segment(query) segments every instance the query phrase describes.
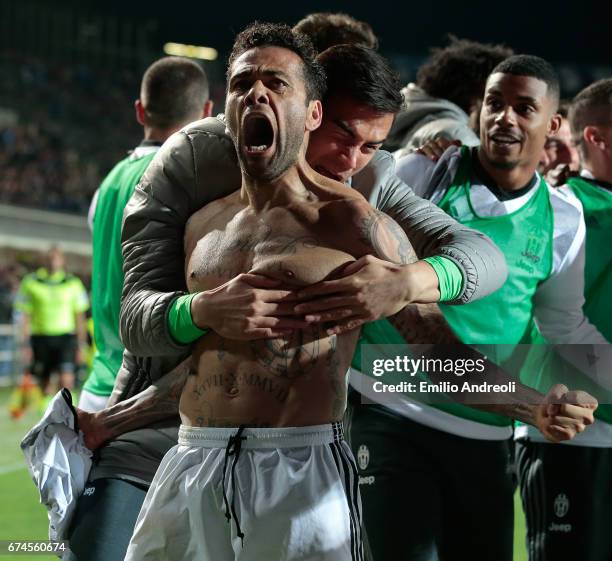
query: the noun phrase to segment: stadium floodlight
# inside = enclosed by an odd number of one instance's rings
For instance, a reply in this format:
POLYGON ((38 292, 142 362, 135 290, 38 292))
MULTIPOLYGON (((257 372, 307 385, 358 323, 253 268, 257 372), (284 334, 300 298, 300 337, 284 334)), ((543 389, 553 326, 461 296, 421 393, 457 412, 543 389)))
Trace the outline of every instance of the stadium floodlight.
POLYGON ((183 44, 179 43, 169 42, 164 44, 163 50, 167 55, 181 56, 211 61, 216 60, 218 56, 218 52, 216 49, 209 47, 183 44))

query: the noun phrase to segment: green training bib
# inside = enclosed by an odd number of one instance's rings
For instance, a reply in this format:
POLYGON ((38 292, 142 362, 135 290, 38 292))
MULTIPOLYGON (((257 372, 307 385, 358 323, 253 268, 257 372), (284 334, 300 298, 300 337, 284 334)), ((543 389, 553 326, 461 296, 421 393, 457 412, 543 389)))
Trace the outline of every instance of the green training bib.
POLYGON ((121 228, 123 212, 134 191, 135 187, 154 156, 153 152, 140 157, 132 155, 118 163, 104 180, 100 187, 94 216, 93 235, 92 290, 92 310, 96 351, 93 361, 92 370, 84 385, 84 389, 97 395, 111 395, 115 379, 121 365, 124 348, 119 335, 119 323, 120 301, 124 278, 122 267, 123 263, 121 248, 121 228))
MULTIPOLYGON (((478 301, 459 306, 439 305, 446 319, 462 341, 468 344, 479 344, 483 345, 531 343, 538 334, 533 318, 533 296, 538 285, 551 275, 552 266, 553 215, 546 184, 542 181, 528 203, 514 213, 497 217, 480 217, 473 208, 470 197, 471 155, 469 148, 463 147, 459 167, 453 182, 438 205, 460 222, 489 235, 506 255, 509 271, 508 279, 499 291, 478 301)), ((361 371, 361 344, 377 345, 406 343, 387 319, 364 325, 352 365, 361 371)), ((431 405, 439 409, 463 418, 495 426, 508 426, 513 422, 506 417, 488 413, 456 403, 431 405)), ((495 358, 488 353, 490 359, 498 363, 503 361, 510 350, 502 347, 495 358)), ((368 376, 375 378, 370 372, 364 372, 368 376)), ((381 381, 387 381, 383 375, 381 381)))
POLYGON ((589 320, 593 323, 609 342, 612 342, 612 192, 599 187, 583 178, 571 178, 568 183, 572 190, 583 205, 586 228, 585 302, 584 311, 589 320))
MULTIPOLYGON (((535 342, 539 335, 533 319, 533 297, 539 284, 549 278, 552 270, 553 236, 553 213, 546 183, 541 180, 536 192, 526 204, 516 211, 502 216, 480 217, 472 205, 471 196, 472 153, 468 147, 462 147, 460 164, 454 180, 438 205, 442 209, 459 222, 484 233, 492 239, 504 253, 509 271, 507 280, 498 291, 475 302, 460 306, 439 305, 449 324, 464 343, 478 345, 503 345, 488 353, 488 358, 501 365, 513 352, 510 345, 535 342)), ((437 406, 443 410, 465 418, 493 425, 510 425, 511 421, 506 417, 477 411, 471 408, 457 404, 437 406)))
POLYGON ((514 344, 531 342, 533 323, 533 297, 538 285, 550 276, 552 269, 553 214, 546 183, 542 180, 536 192, 526 204, 516 211, 506 215, 491 217, 479 217, 472 204, 470 195, 471 181, 471 152, 469 148, 463 147, 458 171, 453 182, 438 205, 443 210, 458 221, 487 235, 495 242, 505 255, 509 273, 507 280, 498 291, 475 302, 460 306, 440 305, 446 319, 463 342, 470 344, 514 344))
MULTIPOLYGON (((586 226, 585 291, 584 311, 586 316, 608 341, 612 341, 612 193, 583 178, 577 177, 568 180, 568 184, 583 206, 586 226)), ((605 402, 609 400, 608 394, 602 393, 602 389, 589 379, 580 375, 576 368, 551 351, 547 356, 539 376, 539 383, 543 385, 560 382, 579 384, 580 388, 598 397, 600 404, 595 414, 597 418, 608 423, 612 423, 612 405, 605 402)))

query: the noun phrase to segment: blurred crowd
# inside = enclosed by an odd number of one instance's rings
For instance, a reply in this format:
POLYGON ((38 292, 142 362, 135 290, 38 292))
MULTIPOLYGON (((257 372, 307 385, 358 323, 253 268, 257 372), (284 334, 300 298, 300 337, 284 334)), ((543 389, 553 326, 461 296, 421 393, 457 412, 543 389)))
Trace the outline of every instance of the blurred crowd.
POLYGON ((0 108, 13 112, 17 118, 0 120, 0 203, 5 203, 40 207, 52 210, 79 213, 86 213, 91 198, 100 181, 117 160, 125 155, 126 147, 135 145, 141 136, 133 116, 132 101, 138 97, 139 78, 128 69, 123 70, 44 62, 36 59, 4 56, 0 60, 0 73, 10 78, 0 81, 0 108))

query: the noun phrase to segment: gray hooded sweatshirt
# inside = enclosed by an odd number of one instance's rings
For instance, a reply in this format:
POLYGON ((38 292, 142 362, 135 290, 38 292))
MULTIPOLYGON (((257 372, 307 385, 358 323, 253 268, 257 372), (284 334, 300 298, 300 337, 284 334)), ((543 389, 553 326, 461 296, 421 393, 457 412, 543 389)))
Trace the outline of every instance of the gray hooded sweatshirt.
POLYGON ((479 139, 469 126, 469 116, 457 105, 447 100, 430 96, 422 88, 411 82, 401 91, 404 98, 404 105, 397 117, 385 144, 385 150, 396 152, 395 156, 399 157, 433 139, 441 137, 451 140, 460 140, 464 145, 475 146, 479 145, 479 139))

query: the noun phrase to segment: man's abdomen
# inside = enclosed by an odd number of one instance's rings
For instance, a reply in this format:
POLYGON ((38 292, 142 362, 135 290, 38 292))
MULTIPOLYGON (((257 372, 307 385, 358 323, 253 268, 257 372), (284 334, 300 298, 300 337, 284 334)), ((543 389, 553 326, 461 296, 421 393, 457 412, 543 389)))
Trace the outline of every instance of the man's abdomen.
POLYGON ((183 423, 192 426, 238 426, 242 424, 253 427, 264 426, 302 426, 326 423, 341 419, 345 407, 346 391, 346 373, 354 348, 357 332, 338 337, 322 335, 317 328, 293 332, 288 338, 251 341, 228 341, 212 333, 204 337, 196 347, 193 357, 196 374, 189 376, 181 397, 180 410, 183 423))

